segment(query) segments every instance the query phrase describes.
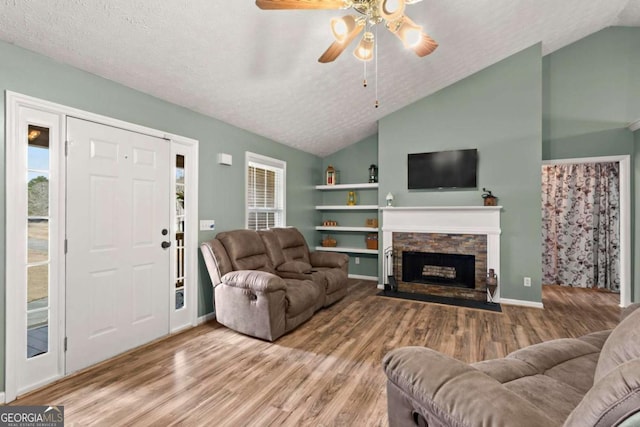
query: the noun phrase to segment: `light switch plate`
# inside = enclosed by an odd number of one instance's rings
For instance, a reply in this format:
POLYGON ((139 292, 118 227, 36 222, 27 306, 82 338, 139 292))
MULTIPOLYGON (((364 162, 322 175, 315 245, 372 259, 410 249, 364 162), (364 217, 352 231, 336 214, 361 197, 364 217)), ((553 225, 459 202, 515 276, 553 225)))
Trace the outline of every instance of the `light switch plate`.
POLYGON ((215 221, 213 220, 200 220, 200 231, 210 231, 215 230, 215 221))

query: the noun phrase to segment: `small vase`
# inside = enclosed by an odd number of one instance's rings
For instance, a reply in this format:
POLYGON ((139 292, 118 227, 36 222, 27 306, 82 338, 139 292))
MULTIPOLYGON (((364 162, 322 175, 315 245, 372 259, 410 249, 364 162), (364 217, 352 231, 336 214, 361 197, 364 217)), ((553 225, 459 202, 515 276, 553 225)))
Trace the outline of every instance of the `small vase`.
POLYGON ((489 269, 487 276, 486 284, 487 294, 487 301, 493 303, 494 301, 495 294, 498 286, 497 280, 497 276, 495 273, 494 269, 489 269))

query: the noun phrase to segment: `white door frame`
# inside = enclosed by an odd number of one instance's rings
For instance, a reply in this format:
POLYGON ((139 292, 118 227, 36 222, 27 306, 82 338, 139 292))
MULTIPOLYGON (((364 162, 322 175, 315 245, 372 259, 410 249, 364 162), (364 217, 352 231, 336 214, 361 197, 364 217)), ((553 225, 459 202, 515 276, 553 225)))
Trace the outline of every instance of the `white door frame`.
MULTIPOLYGON (((198 169, 198 144, 185 141, 171 139, 171 159, 173 167, 178 154, 185 156, 185 216, 185 233, 184 252, 185 260, 191 260, 191 262, 185 261, 185 309, 175 310, 175 290, 173 286, 177 261, 175 249, 172 245, 172 251, 170 271, 171 283, 170 290, 170 333, 177 332, 188 327, 197 326, 198 322, 197 318, 198 304, 197 292, 198 274, 197 264, 198 254, 198 169)), ((176 217, 175 200, 171 198, 170 216, 172 239, 176 234, 176 217)), ((175 172, 171 178, 171 185, 175 190, 175 172)))
MULTIPOLYGON (((185 226, 185 275, 185 293, 187 293, 188 315, 181 319, 179 327, 171 321, 170 332, 190 325, 197 326, 198 260, 197 256, 198 222, 198 152, 199 141, 139 125, 13 92, 6 91, 5 101, 6 153, 6 168, 5 199, 11 201, 16 197, 22 177, 17 169, 24 169, 27 165, 17 165, 15 161, 16 153, 20 143, 20 133, 18 111, 23 107, 58 115, 61 121, 59 140, 61 144, 65 141, 66 129, 66 117, 70 116, 156 137, 171 140, 172 152, 174 148, 189 155, 189 170, 192 176, 186 186, 185 207, 188 216, 185 226)), ((18 394, 28 390, 18 390, 16 373, 21 350, 15 347, 17 334, 24 333, 24 326, 16 321, 17 304, 11 304, 16 300, 19 291, 25 284, 16 282, 16 265, 22 265, 17 258, 16 251, 8 250, 18 244, 26 244, 26 240, 19 233, 14 225, 25 220, 20 213, 10 209, 10 203, 7 203, 5 245, 6 250, 5 295, 6 330, 5 353, 5 389, 3 401, 8 402, 15 400, 18 394)), ((59 284, 58 301, 49 303, 52 309, 57 308, 59 315, 58 327, 60 339, 58 363, 58 375, 46 381, 50 382, 65 376, 64 349, 65 323, 65 258, 61 255, 57 261, 57 279, 59 284)), ((58 194, 65 195, 64 169, 65 157, 61 156, 56 165, 51 164, 51 170, 56 167, 61 178, 58 183, 58 194)), ((64 253, 64 238, 66 231, 64 221, 60 221, 58 240, 56 244, 61 254, 64 253)), ((58 215, 63 219, 66 215, 66 203, 59 203, 58 215)), ((170 304, 168 308, 172 317, 175 306, 170 304)), ((176 211, 172 204, 171 212, 176 211)), ((33 388, 45 385, 37 384, 33 388)))
POLYGON ((610 156, 566 159, 548 160, 542 162, 543 165, 571 164, 594 163, 618 162, 620 166, 620 271, 620 279, 621 283, 620 292, 620 307, 626 307, 631 304, 631 180, 630 155, 619 155, 617 156, 610 156))

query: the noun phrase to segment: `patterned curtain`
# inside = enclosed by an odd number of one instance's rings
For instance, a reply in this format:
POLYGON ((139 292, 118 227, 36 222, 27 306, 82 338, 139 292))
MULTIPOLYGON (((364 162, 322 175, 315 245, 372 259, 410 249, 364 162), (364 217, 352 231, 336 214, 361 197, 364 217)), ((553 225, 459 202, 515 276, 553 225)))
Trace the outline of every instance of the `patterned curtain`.
POLYGON ((619 163, 604 163, 545 165, 542 169, 542 205, 543 283, 587 288, 600 288, 618 292, 620 285, 620 252, 619 248, 620 218, 619 199, 620 195, 619 180, 619 163))

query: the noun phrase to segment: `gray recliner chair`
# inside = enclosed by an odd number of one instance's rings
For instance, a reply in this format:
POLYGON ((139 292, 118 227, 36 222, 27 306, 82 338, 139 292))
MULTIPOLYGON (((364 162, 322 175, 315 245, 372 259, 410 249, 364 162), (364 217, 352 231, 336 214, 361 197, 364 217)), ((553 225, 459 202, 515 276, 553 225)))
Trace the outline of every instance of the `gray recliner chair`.
POLYGON ((635 304, 624 312, 622 322, 614 330, 596 332, 577 339, 558 339, 530 346, 514 352, 504 358, 467 364, 433 350, 421 347, 407 347, 393 350, 384 357, 383 364, 387 378, 388 417, 390 427, 424 425, 435 427, 448 426, 488 426, 545 427, 555 426, 578 427, 640 426, 640 315, 639 304, 635 304))

